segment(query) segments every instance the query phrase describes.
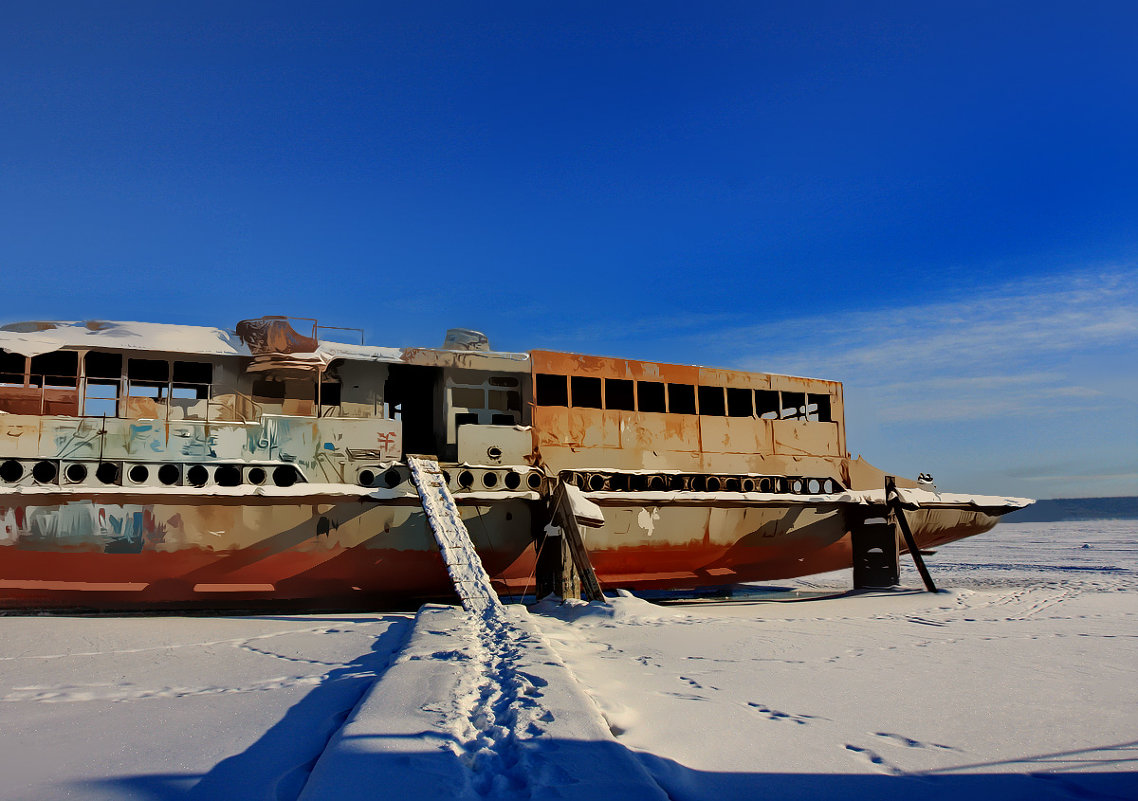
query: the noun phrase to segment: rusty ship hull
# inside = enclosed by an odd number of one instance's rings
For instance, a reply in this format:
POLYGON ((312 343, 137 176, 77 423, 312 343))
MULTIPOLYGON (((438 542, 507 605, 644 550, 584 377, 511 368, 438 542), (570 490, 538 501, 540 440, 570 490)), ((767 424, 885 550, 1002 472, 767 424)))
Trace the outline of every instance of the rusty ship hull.
MULTIPOLYGON (((0 327, 0 608, 374 608, 450 596, 453 590, 405 465, 407 453, 439 459, 471 537, 500 594, 532 593, 554 486, 573 483, 604 511, 604 525, 588 531, 586 544, 599 580, 605 588, 681 589, 792 577, 851 567, 851 531, 884 508, 883 472, 846 453, 842 387, 837 382, 548 352, 496 353, 468 335, 437 349, 394 349, 326 342, 314 321, 310 337, 281 317, 239 323, 236 332, 154 324, 32 323, 0 327)), ((1000 515, 1024 504, 1016 499, 941 494, 901 481, 919 548, 929 548, 989 530, 1000 515)))

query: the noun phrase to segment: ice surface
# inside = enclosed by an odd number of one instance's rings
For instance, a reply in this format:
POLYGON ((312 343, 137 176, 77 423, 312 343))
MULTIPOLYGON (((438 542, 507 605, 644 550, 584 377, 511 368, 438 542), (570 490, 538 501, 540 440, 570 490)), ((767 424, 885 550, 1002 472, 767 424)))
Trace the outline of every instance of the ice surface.
POLYGON ((848 572, 751 587, 730 598, 655 605, 625 595, 609 606, 545 601, 528 613, 514 606, 492 621, 437 607, 426 607, 415 624, 406 616, 110 617, 0 617, 1 799, 295 799, 307 785, 308 799, 361 797, 361 783, 372 797, 537 798, 666 796, 677 801, 799 797, 813 799, 1137 799, 1138 783, 1138 521, 1015 525, 942 548, 927 561, 944 593, 927 594, 906 562, 905 591, 852 594, 848 572))
POLYGON ((106 617, 0 616, 0 797, 6 801, 42 801, 60 798, 102 799, 295 799, 313 764, 349 712, 402 645, 411 626, 411 616, 315 615, 238 617, 106 617))

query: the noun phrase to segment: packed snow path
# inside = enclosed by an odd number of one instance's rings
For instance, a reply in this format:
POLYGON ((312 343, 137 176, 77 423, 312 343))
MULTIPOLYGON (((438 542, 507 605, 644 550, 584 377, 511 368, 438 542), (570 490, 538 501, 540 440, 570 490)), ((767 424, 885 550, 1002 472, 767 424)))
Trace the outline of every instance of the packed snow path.
POLYGON ((473 614, 490 617, 499 615, 502 605, 476 552, 437 461, 408 456, 407 463, 430 525, 440 549, 449 574, 465 609, 473 614))
POLYGON ((422 607, 407 647, 331 742, 314 769, 300 801, 351 801, 381 797, 513 801, 548 799, 589 801, 617 797, 625 801, 666 801, 666 796, 633 754, 617 742, 603 717, 555 652, 550 648, 523 607, 510 607, 501 614, 483 618, 441 605, 422 607))

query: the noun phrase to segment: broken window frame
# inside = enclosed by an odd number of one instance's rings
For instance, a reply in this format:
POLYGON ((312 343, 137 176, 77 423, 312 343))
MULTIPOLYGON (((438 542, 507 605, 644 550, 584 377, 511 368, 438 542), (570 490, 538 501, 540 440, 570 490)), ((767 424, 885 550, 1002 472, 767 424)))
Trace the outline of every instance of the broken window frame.
POLYGON ((658 381, 636 381, 636 399, 637 411, 641 413, 667 413, 667 400, 666 383, 658 381), (646 404, 652 408, 645 408, 646 404))
POLYGON ((534 402, 536 406, 569 408, 568 376, 555 374, 537 373, 534 378, 534 402))
POLYGON ((635 383, 632 379, 605 378, 604 383, 604 401, 606 409, 622 411, 636 411, 636 396, 635 383))
POLYGON ((703 416, 726 417, 727 413, 725 387, 720 386, 698 385, 697 389, 698 407, 698 415, 703 416))

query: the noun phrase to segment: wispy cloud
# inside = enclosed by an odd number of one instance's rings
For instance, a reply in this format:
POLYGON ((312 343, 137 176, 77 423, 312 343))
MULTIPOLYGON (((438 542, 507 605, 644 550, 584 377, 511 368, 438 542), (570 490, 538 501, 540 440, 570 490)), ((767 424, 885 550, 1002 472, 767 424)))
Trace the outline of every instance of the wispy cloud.
POLYGON ((1138 388, 1132 365, 1138 360, 1138 268, 1117 268, 1009 283, 971 297, 950 301, 810 317, 774 324, 722 329, 716 334, 721 347, 732 341, 736 352, 752 353, 739 361, 747 369, 836 378, 871 394, 881 420, 955 420, 1016 415, 1043 415, 1088 411, 1111 399, 1080 369, 1078 356, 1113 354, 1119 377, 1138 388))

